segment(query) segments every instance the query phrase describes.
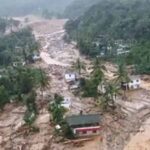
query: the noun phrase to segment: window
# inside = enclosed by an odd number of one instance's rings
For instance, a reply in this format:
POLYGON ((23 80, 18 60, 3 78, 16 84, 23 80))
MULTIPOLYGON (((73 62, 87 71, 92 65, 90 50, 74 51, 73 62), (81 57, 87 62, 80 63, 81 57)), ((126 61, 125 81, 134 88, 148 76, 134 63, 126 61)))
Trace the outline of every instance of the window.
POLYGON ((97 133, 97 130, 93 130, 93 133, 97 133))
POLYGON ((87 134, 87 131, 83 131, 83 134, 87 134))
POLYGON ((139 80, 136 80, 136 82, 139 82, 139 80))

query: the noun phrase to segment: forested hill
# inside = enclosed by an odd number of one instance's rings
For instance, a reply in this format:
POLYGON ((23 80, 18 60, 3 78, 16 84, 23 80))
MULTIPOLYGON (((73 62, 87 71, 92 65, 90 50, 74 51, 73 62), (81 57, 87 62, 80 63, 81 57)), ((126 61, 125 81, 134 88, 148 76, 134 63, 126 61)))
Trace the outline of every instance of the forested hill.
POLYGON ((76 18, 82 15, 93 5, 99 2, 101 0, 75 0, 65 9, 64 14, 64 16, 67 18, 76 18))
POLYGON ((142 48, 142 50, 137 50, 137 47, 132 56, 138 51, 138 56, 133 57, 136 58, 136 63, 144 63, 141 67, 146 66, 148 71, 150 72, 150 68, 148 62, 150 65, 150 56, 149 51, 150 43, 149 38, 150 40, 150 0, 101 0, 99 3, 91 7, 86 11, 84 15, 81 16, 76 19, 68 21, 65 28, 68 33, 69 37, 77 41, 81 53, 92 56, 98 55, 102 50, 104 46, 107 47, 114 44, 116 40, 124 40, 125 42, 129 42, 134 41, 132 46, 137 46, 142 48), (95 43, 101 43, 100 47, 96 47, 95 43), (142 60, 139 58, 142 57, 142 60))
POLYGON ((11 16, 26 15, 30 14, 35 13, 35 14, 40 13, 46 9, 47 10, 50 12, 61 13, 63 13, 64 9, 74 0, 0 0, 0 16, 4 16, 6 15, 11 16))
POLYGON ((97 5, 95 5, 90 8, 84 15, 79 18, 75 20, 70 20, 72 21, 68 22, 67 26, 70 30, 70 32, 76 31, 78 30, 80 34, 85 35, 83 34, 87 34, 91 37, 88 38, 93 38, 97 35, 102 34, 111 36, 112 38, 135 39, 139 39, 144 38, 148 39, 150 36, 150 0, 131 0, 133 1, 125 0, 103 0, 97 5))

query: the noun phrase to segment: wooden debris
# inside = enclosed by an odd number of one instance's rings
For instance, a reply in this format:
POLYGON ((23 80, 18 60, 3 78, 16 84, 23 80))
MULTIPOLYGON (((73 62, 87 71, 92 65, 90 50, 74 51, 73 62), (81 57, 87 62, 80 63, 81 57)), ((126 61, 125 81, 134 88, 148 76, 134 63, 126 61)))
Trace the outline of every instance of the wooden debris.
POLYGON ((62 144, 76 144, 89 141, 91 141, 95 138, 87 138, 83 139, 71 140, 66 141, 62 144))

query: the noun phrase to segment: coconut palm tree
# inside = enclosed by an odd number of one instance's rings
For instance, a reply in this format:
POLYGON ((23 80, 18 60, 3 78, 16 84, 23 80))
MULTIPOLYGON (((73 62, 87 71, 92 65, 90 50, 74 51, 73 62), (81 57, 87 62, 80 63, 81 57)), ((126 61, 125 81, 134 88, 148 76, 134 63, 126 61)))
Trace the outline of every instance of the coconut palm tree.
POLYGON ((54 102, 50 104, 49 109, 49 110, 51 113, 53 122, 56 124, 60 124, 64 121, 63 116, 64 118, 64 113, 66 112, 65 108, 62 106, 61 105, 62 100, 63 102, 63 97, 57 94, 55 94, 54 97, 54 102))
POLYGON ((82 72, 80 71, 85 70, 85 65, 80 59, 79 57, 74 64, 73 62, 72 68, 76 70, 76 72, 77 70, 80 75, 81 73, 82 72))
POLYGON ((59 124, 61 124, 64 119, 63 119, 65 111, 64 107, 61 106, 56 104, 53 104, 52 109, 52 113, 51 111, 54 123, 59 124))
POLYGON ((110 106, 114 108, 115 108, 115 102, 116 96, 118 92, 118 89, 115 87, 117 86, 111 83, 107 83, 107 85, 105 87, 105 92, 102 96, 101 99, 101 103, 103 107, 104 111, 105 110, 110 106))
POLYGON ((98 84, 103 81, 101 80, 104 80, 104 70, 106 70, 105 66, 104 66, 101 61, 97 56, 93 63, 92 69, 93 69, 92 73, 92 77, 96 82, 97 80, 97 84, 98 84))
POLYGON ((104 70, 106 70, 106 67, 102 64, 102 60, 98 57, 96 57, 93 62, 93 66, 92 69, 94 70, 98 68, 99 67, 103 69, 104 70))
POLYGON ((116 74, 117 77, 116 82, 119 83, 117 82, 122 83, 120 82, 125 82, 129 81, 128 73, 127 72, 126 67, 124 63, 122 63, 118 65, 118 70, 116 74))
POLYGON ((109 83, 106 87, 106 95, 108 95, 114 104, 114 100, 116 99, 116 95, 118 94, 118 90, 120 90, 116 87, 117 86, 111 83, 109 83))
POLYGON ((96 68, 98 69, 94 70, 93 74, 92 72, 92 77, 91 78, 96 85, 99 86, 99 85, 104 79, 104 75, 101 69, 100 68, 96 68))
MULTIPOLYGON (((120 84, 119 85, 124 83, 128 83, 130 81, 126 68, 125 63, 122 63, 118 65, 118 70, 116 74, 117 78, 116 79, 116 84, 120 84)), ((124 97, 126 97, 126 92, 125 92, 127 89, 127 85, 126 88, 124 90, 124 97)))
POLYGON ((24 121, 29 125, 31 125, 35 120, 37 116, 37 112, 36 101, 35 103, 36 99, 36 95, 37 96, 35 91, 33 90, 26 96, 25 101, 25 102, 27 109, 24 116, 24 121))
POLYGON ((101 75, 102 73, 104 77, 104 75, 103 71, 107 69, 106 68, 103 64, 99 57, 96 57, 94 61, 93 60, 92 69, 93 69, 92 73, 96 71, 97 71, 98 67, 101 71, 101 75))
POLYGON ((40 87, 42 95, 42 100, 43 98, 43 93, 45 89, 49 87, 49 83, 50 79, 42 69, 40 69, 40 87))

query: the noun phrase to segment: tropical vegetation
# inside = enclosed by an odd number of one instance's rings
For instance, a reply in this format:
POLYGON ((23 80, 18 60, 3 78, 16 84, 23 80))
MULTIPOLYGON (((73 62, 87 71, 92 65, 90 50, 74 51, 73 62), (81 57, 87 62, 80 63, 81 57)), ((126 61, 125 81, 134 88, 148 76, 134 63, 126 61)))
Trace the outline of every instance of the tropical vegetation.
POLYGON ((84 14, 76 18, 71 19, 67 22, 65 27, 67 32, 67 36, 73 40, 77 41, 77 45, 80 50, 81 54, 83 54, 92 57, 104 55, 107 58, 109 58, 120 57, 122 56, 116 56, 117 46, 117 41, 123 41, 121 46, 128 45, 130 51, 124 58, 129 64, 134 65, 137 73, 145 73, 150 74, 149 63, 149 56, 150 56, 149 52, 150 24, 150 0, 131 0, 133 1, 125 0, 100 0, 96 5, 92 5, 84 14))
POLYGON ((25 122, 30 125, 31 125, 36 118, 38 111, 36 107, 36 89, 40 87, 40 88, 42 92, 44 88, 46 88, 49 83, 47 75, 42 69, 37 69, 33 68, 29 65, 28 64, 32 62, 33 62, 33 57, 34 53, 37 53, 39 48, 39 43, 36 41, 31 29, 29 28, 20 28, 22 29, 16 28, 18 27, 18 23, 11 19, 5 18, 1 18, 0 21, 0 27, 1 31, 0 38, 0 109, 3 110, 3 109, 7 103, 18 102, 20 102, 26 106, 26 111, 24 117, 25 122), (15 25, 16 29, 16 31, 11 30, 15 25), (9 33, 5 32, 10 29, 11 29, 9 33))

